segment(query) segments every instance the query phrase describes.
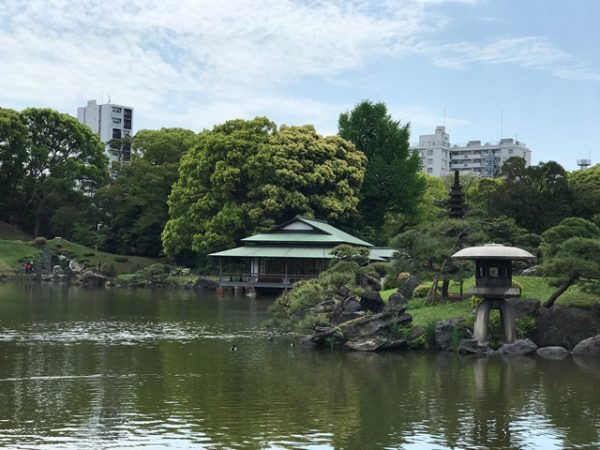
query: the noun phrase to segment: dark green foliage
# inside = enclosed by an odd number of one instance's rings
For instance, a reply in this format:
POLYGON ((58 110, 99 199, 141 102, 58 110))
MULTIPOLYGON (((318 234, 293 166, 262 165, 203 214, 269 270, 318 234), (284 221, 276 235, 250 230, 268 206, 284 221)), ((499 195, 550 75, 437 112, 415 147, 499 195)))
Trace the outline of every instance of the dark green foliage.
POLYGON ((541 248, 544 259, 541 266, 544 274, 556 278, 558 288, 543 305, 550 308, 559 296, 578 280, 583 279, 593 283, 600 279, 600 228, 591 222, 580 218, 568 218, 543 233, 541 248))
POLYGON ((17 187, 23 180, 25 173, 25 165, 27 158, 27 127, 18 112, 8 109, 0 108, 0 219, 12 223, 15 219, 16 213, 19 201, 15 194, 17 187))
POLYGON ((124 256, 115 256, 114 259, 115 262, 126 262, 128 261, 128 257, 124 256))
POLYGON ((81 124, 73 117, 48 109, 29 108, 19 113, 7 110, 0 110, 0 203, 2 207, 2 216, 31 234, 59 235, 74 239, 77 229, 95 230, 98 217, 90 195, 108 180, 107 160, 102 143, 89 127, 81 124))
POLYGON ((111 184, 98 192, 97 199, 105 214, 103 220, 107 226, 105 249, 118 253, 151 256, 158 256, 162 249, 161 234, 168 217, 167 199, 173 184, 177 179, 177 173, 180 159, 187 150, 192 147, 196 139, 195 133, 190 130, 175 128, 163 128, 159 130, 141 130, 134 136, 132 148, 133 152, 132 161, 128 164, 117 169, 117 177, 111 184))
POLYGON ((409 150, 409 124, 403 125, 391 118, 384 103, 373 103, 369 101, 362 101, 351 111, 341 114, 338 123, 338 135, 351 142, 368 157, 368 163, 362 190, 359 208, 364 228, 370 229, 370 233, 364 233, 375 242, 381 242, 386 239, 381 234, 386 219, 394 220, 398 213, 409 214, 416 213, 419 199, 425 188, 424 179, 418 175, 420 163, 418 156, 409 150))
MULTIPOLYGON (((356 285, 361 269, 368 269, 369 266, 361 266, 364 262, 362 253, 358 247, 354 259, 349 256, 344 259, 334 260, 331 267, 327 270, 317 279, 295 283, 294 288, 278 297, 269 309, 274 318, 271 325, 298 330, 309 330, 320 325, 330 325, 326 316, 317 309, 313 309, 320 303, 328 300, 341 301, 353 295, 360 297, 360 293, 367 289, 356 285)), ((335 253, 348 255, 351 253, 345 244, 334 249, 335 253)), ((377 267, 371 270, 378 271, 377 267)))
POLYGON ((501 174, 506 179, 490 195, 490 213, 497 216, 502 215, 514 218, 517 224, 533 233, 539 234, 549 227, 554 225, 564 218, 570 215, 572 208, 572 193, 569 187, 566 171, 561 165, 553 161, 540 163, 536 166, 525 167, 525 161, 521 158, 510 158, 503 164, 501 174))
MULTIPOLYGON (((480 245, 486 241, 487 237, 479 221, 472 219, 446 219, 435 222, 427 223, 401 234, 393 240, 392 245, 398 250, 400 257, 395 263, 396 273, 407 272, 417 275, 420 279, 434 279, 434 284, 437 288, 438 281, 442 281, 442 296, 447 297, 450 280, 463 280, 472 275, 472 264, 451 259, 451 255, 462 248, 474 245, 480 245)), ((436 288, 432 294, 436 295, 436 288)))

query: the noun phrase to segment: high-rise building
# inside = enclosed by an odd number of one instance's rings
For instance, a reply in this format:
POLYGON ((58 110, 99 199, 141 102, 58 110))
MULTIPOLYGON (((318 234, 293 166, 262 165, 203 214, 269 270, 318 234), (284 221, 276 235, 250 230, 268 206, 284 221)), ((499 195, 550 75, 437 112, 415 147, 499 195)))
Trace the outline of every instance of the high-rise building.
POLYGON ((443 177, 452 171, 457 170, 462 174, 468 173, 484 177, 497 177, 502 165, 509 157, 520 157, 524 159, 528 167, 531 162, 531 150, 523 143, 511 138, 502 139, 497 143, 487 143, 483 144, 479 141, 470 141, 465 145, 455 145, 451 146, 449 136, 446 132, 444 126, 437 126, 434 134, 420 136, 418 145, 414 145, 410 148, 418 153, 422 163, 422 170, 430 175, 443 177))
POLYGON ((110 162, 118 162, 129 161, 131 152, 131 144, 129 139, 132 134, 133 108, 127 106, 112 104, 110 103, 98 105, 96 100, 89 100, 86 106, 78 108, 77 117, 80 122, 89 126, 95 133, 99 134, 101 140, 106 146, 106 152, 109 158, 110 162))

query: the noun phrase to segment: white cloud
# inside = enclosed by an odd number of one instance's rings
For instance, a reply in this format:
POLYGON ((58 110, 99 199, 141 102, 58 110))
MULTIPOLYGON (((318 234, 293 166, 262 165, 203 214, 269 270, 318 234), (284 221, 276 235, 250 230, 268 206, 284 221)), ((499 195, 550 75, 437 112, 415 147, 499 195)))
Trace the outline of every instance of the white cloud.
POLYGON ((420 53, 429 54, 436 65, 452 69, 463 69, 472 64, 483 64, 487 65, 508 64, 519 66, 528 69, 534 69, 545 70, 558 77, 567 79, 600 81, 600 74, 595 73, 583 65, 574 62, 572 55, 553 46, 543 38, 529 36, 527 37, 501 37, 481 43, 462 42, 446 44, 435 46, 426 45, 420 53))
MULTIPOLYGON (((323 0, 113 0, 109 2, 60 0, 4 0, 0 5, 0 101, 18 105, 45 105, 72 112, 88 98, 99 97, 101 88, 117 102, 135 106, 137 112, 153 120, 201 128, 232 117, 248 117, 275 112, 305 122, 329 124, 348 105, 336 105, 289 94, 289 87, 309 77, 333 81, 342 74, 363 69, 376 57, 426 56, 440 66, 458 70, 472 64, 514 64, 522 67, 551 70, 556 76, 574 79, 597 79, 598 75, 573 61, 571 56, 538 38, 503 38, 481 44, 471 43, 438 44, 433 38, 449 21, 431 9, 437 4, 449 2, 474 3, 478 0, 351 0, 335 2, 323 0)), ((402 119, 430 125, 435 121, 423 111, 407 111, 413 115, 402 119)))

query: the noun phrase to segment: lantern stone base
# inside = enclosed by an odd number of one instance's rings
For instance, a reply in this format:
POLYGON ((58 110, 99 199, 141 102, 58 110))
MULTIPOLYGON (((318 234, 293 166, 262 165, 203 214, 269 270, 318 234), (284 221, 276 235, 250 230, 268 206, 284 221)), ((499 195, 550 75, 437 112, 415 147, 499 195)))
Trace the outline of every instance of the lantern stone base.
POLYGON ((511 305, 501 298, 487 298, 482 300, 477 309, 474 327, 474 339, 481 344, 487 342, 489 333, 489 317, 491 309, 498 309, 500 312, 502 330, 505 344, 514 342, 516 338, 515 317, 511 305))

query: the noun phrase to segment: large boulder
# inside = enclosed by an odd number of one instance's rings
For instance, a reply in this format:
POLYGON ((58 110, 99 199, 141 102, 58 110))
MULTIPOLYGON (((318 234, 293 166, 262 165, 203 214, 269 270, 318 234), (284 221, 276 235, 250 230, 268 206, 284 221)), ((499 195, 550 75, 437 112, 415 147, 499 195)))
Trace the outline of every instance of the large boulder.
POLYGON ((509 356, 525 356, 530 355, 536 352, 537 346, 534 342, 529 339, 518 339, 511 343, 505 343, 500 347, 499 351, 502 355, 509 356))
POLYGON ((571 349, 578 343, 586 338, 600 334, 600 314, 593 310, 591 311, 573 307, 565 307, 556 305, 551 308, 541 308, 538 319, 537 328, 533 340, 539 347, 552 346, 560 346, 571 349))
POLYGON ((396 278, 398 290, 399 294, 400 293, 407 299, 411 298, 414 290, 417 286, 421 284, 420 280, 419 280, 414 276, 410 274, 406 273, 400 273, 396 278))
POLYGON ((399 292, 394 292, 388 299, 388 300, 386 308, 389 309, 396 309, 407 306, 407 301, 403 294, 399 292))
POLYGON ((84 286, 104 286, 108 278, 102 274, 92 270, 88 270, 84 272, 77 275, 77 280, 84 286))
POLYGON ((540 300, 536 299, 518 298, 510 298, 506 301, 511 306, 515 316, 515 318, 528 317, 533 317, 539 315, 540 305, 540 300))
POLYGON ((600 334, 583 340, 576 345, 573 350, 573 356, 583 356, 600 357, 600 334))
POLYGON ((361 294, 360 303, 361 309, 366 311, 370 311, 376 313, 380 312, 385 308, 385 303, 378 292, 374 291, 366 291, 361 294))
POLYGON ((379 336, 375 335, 376 336, 370 336, 357 339, 345 342, 344 347, 347 349, 355 351, 374 351, 378 350, 386 344, 387 340, 379 336))
POLYGON ((494 354, 495 352, 492 348, 485 344, 480 344, 477 340, 473 339, 462 339, 457 351, 462 354, 481 356, 488 356, 494 354))
POLYGON ((405 309, 391 311, 386 311, 378 314, 361 316, 353 320, 347 321, 336 326, 330 327, 324 327, 317 329, 317 333, 305 337, 301 342, 306 345, 317 346, 329 345, 343 342, 345 348, 360 351, 372 351, 385 348, 385 346, 400 346, 401 344, 390 339, 391 332, 401 326, 407 325, 412 321, 412 317, 405 313, 405 309))
POLYGON ((437 322, 435 332, 435 345, 443 350, 446 350, 450 348, 452 344, 453 335, 455 335, 459 338, 467 338, 471 337, 469 331, 465 325, 465 319, 460 317, 456 318, 451 318, 437 322))
POLYGON ((556 360, 564 359, 569 354, 568 350, 563 347, 559 346, 549 346, 547 347, 538 348, 536 352, 538 356, 545 359, 556 360))

